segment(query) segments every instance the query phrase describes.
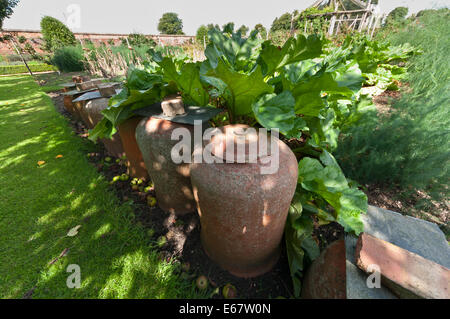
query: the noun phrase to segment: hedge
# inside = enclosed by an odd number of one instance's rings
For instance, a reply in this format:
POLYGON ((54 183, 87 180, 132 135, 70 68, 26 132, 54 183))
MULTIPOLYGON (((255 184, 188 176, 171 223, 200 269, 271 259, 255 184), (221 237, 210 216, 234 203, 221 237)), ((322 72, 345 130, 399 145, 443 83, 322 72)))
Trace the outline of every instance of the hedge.
MULTIPOLYGON (((24 73, 28 73, 28 70, 25 65, 3 65, 5 66, 0 66, 0 75, 8 75, 24 73)), ((53 71, 57 71, 57 69, 55 66, 46 64, 31 64, 29 66, 32 72, 40 72, 53 71)))

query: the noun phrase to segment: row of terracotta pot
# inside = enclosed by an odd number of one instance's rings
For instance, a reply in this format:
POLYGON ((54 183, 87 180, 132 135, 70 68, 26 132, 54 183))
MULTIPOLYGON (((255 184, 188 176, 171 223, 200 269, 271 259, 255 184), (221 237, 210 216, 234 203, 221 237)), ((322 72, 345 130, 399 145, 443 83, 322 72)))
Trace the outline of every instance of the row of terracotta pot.
MULTIPOLYGON (((126 157, 130 176, 145 180, 149 179, 148 173, 143 160, 142 155, 136 143, 135 134, 136 127, 141 119, 136 117, 130 119, 119 125, 117 133, 110 139, 100 139, 107 151, 111 156, 119 158, 126 157)), ((92 129, 102 120, 103 116, 102 111, 108 107, 109 98, 98 98, 90 100, 86 100, 73 102, 78 97, 85 93, 75 93, 72 95, 64 95, 64 105, 67 111, 72 115, 75 120, 82 121, 88 129, 92 129)))
MULTIPOLYGON (((101 140, 109 151, 121 143, 129 163, 130 176, 147 179, 149 175, 155 186, 156 195, 159 206, 165 211, 180 215, 192 212, 197 208, 201 224, 201 239, 205 251, 212 260, 231 273, 240 277, 254 277, 269 271, 276 263, 280 254, 280 245, 289 208, 296 187, 298 170, 295 156, 286 144, 277 139, 279 154, 279 169, 274 174, 261 174, 261 167, 268 164, 260 157, 256 163, 235 163, 213 163, 175 164, 171 157, 172 148, 178 142, 171 139, 173 131, 178 128, 187 128, 193 136, 195 126, 179 124, 154 117, 147 118, 133 117, 118 126, 118 135, 111 141, 101 140)), ((79 117, 91 128, 102 119, 101 110, 107 107, 107 99, 98 99, 73 107, 74 113, 78 112, 79 117)), ((221 128, 224 136, 246 127, 238 125, 221 128)), ((226 146, 220 140, 212 141, 222 152, 226 146)))
MULTIPOLYGON (((279 169, 274 174, 261 174, 261 168, 268 165, 273 158, 258 158, 257 163, 250 163, 249 157, 244 163, 237 163, 227 159, 227 163, 211 163, 175 164, 171 157, 172 148, 178 141, 172 141, 172 133, 175 129, 184 128, 189 130, 193 136, 194 126, 179 124, 156 118, 145 118, 137 125, 136 138, 155 188, 158 203, 162 209, 180 215, 193 211, 195 205, 201 221, 201 238, 204 249, 208 256, 226 270, 239 277, 254 277, 269 271, 276 263, 280 254, 280 245, 289 208, 297 183, 298 168, 296 157, 287 145, 276 138, 279 153, 279 169)), ((224 137, 243 133, 249 127, 241 125, 233 125, 221 128, 224 137)), ((211 141, 213 148, 226 154, 226 139, 215 138, 211 141)), ((245 141, 258 139, 257 132, 255 136, 245 136, 245 141)), ((249 148, 245 148, 248 156, 249 148)))

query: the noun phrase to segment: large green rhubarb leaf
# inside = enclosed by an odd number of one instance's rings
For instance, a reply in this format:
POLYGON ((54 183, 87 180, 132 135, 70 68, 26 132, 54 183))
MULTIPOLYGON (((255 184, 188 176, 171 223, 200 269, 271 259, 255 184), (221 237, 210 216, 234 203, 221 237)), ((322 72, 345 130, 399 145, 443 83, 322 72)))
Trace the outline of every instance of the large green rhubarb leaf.
POLYGON ((178 72, 174 63, 171 58, 162 58, 164 59, 159 63, 162 68, 164 76, 164 80, 168 82, 174 82, 182 94, 183 100, 188 104, 200 106, 206 106, 209 102, 209 97, 208 93, 203 86, 200 80, 199 66, 194 63, 186 63, 181 67, 180 72, 178 72))
POLYGON ((225 64, 223 60, 219 59, 217 67, 208 71, 206 75, 208 77, 213 77, 222 81, 220 82, 208 81, 212 85, 217 85, 218 89, 222 90, 225 99, 227 103, 227 106, 234 115, 246 115, 252 113, 252 104, 257 98, 263 94, 273 92, 273 88, 265 82, 261 70, 259 66, 250 73, 246 74, 240 73, 233 70, 225 64), (226 88, 222 87, 225 83, 226 88))
POLYGON ((322 42, 320 38, 314 35, 306 37, 302 35, 299 35, 295 38, 289 38, 281 49, 275 46, 269 41, 264 42, 262 46, 262 50, 260 54, 260 58, 263 62, 264 66, 264 75, 271 75, 280 70, 286 65, 320 56, 322 52, 322 42))
POLYGON ((347 232, 354 232, 359 235, 363 230, 363 224, 359 217, 360 213, 365 213, 367 210, 367 197, 363 192, 355 188, 350 188, 344 175, 336 162, 330 160, 331 154, 328 154, 326 161, 329 165, 324 167, 319 160, 307 157, 301 160, 299 164, 299 182, 304 190, 311 192, 321 197, 335 209, 337 221, 342 225, 347 232))
POLYGON ((291 92, 285 91, 278 95, 274 94, 268 94, 263 96, 253 104, 252 108, 256 119, 262 126, 268 129, 277 129, 288 138, 301 138, 302 132, 308 130, 306 122, 295 114, 294 108, 295 104, 295 100, 291 92))

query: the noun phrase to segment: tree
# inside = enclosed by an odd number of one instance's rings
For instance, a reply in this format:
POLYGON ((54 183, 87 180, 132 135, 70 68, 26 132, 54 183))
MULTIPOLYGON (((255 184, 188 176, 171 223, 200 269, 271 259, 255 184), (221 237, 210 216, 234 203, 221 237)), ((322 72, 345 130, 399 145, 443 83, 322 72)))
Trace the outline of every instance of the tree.
POLYGON ((243 25, 237 30, 237 31, 241 33, 242 36, 246 36, 249 30, 249 28, 247 26, 243 25))
POLYGON ((220 26, 217 24, 215 24, 215 25, 211 23, 207 25, 208 30, 210 30, 215 29, 220 30, 220 26))
POLYGON ((13 8, 18 4, 19 0, 0 0, 0 31, 2 28, 4 19, 9 18, 13 13, 13 8))
POLYGON ((197 29, 196 36, 196 41, 200 44, 204 44, 204 42, 208 42, 207 34, 209 30, 207 26, 203 25, 202 25, 197 29))
POLYGON ((292 17, 291 13, 286 13, 284 14, 278 18, 276 18, 273 22, 271 27, 271 31, 273 32, 281 30, 289 31, 291 27, 291 21, 292 17))
POLYGON ((177 13, 174 13, 170 12, 168 13, 164 13, 160 20, 159 19, 158 30, 161 34, 184 34, 182 30, 183 28, 183 23, 181 19, 179 18, 177 13))
POLYGON ((222 26, 223 32, 230 33, 230 34, 234 32, 235 26, 234 22, 230 22, 222 26))
POLYGON ((41 21, 41 31, 45 42, 44 47, 45 50, 52 52, 59 48, 66 46, 71 46, 76 44, 76 39, 72 31, 60 21, 54 18, 49 16, 44 16, 41 21))
POLYGON ((399 22, 404 21, 409 11, 407 7, 397 7, 389 13, 386 21, 388 22, 386 23, 399 22))
POLYGON ((267 31, 265 27, 261 24, 256 24, 254 28, 254 29, 258 31, 262 38, 265 39, 267 36, 267 31))

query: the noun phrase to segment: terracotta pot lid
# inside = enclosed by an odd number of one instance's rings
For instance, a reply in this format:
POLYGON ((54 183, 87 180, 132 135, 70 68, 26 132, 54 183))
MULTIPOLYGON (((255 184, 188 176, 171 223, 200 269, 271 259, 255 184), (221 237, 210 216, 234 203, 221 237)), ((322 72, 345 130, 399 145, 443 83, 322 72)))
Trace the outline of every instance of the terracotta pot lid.
POLYGON ((255 163, 259 160, 269 157, 271 154, 271 139, 269 133, 265 136, 258 133, 257 129, 241 124, 234 125, 228 125, 219 129, 223 132, 220 134, 216 134, 211 138, 210 147, 212 155, 229 163, 255 163))

